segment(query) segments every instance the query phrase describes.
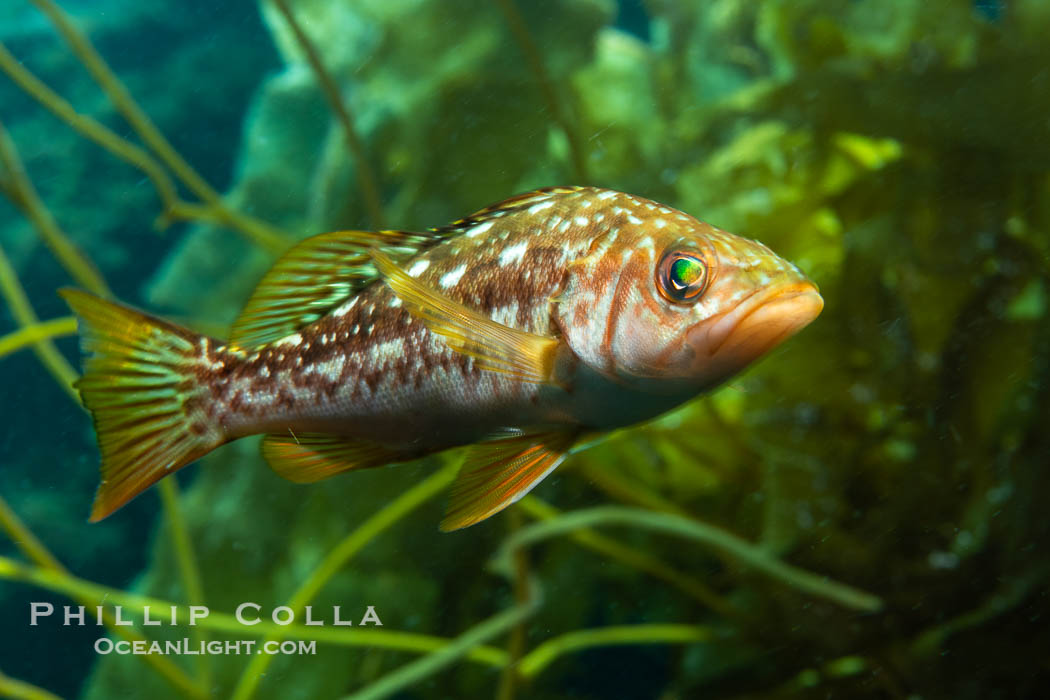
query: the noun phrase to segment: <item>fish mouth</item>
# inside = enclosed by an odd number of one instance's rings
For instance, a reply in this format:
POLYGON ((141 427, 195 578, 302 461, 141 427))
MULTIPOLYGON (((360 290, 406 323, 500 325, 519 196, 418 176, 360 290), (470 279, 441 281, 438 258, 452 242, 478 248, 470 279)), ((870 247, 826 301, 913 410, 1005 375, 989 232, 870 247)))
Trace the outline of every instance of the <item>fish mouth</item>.
POLYGON ((778 285, 772 289, 751 295, 712 323, 704 324, 690 333, 689 342, 698 351, 697 355, 728 361, 741 366, 759 357, 807 325, 819 315, 825 304, 816 286, 807 279, 778 285))

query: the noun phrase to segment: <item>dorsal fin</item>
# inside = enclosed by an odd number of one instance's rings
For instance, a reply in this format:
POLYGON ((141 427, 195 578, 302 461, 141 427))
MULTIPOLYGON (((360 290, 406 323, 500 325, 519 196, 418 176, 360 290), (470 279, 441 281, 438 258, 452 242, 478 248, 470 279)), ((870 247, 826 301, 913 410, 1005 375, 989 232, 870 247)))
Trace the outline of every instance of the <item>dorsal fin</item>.
POLYGON ((261 280, 232 328, 230 344, 242 347, 261 346, 289 335, 329 313, 378 277, 369 257, 369 250, 377 247, 395 254, 413 254, 443 238, 435 233, 413 233, 398 231, 369 232, 359 231, 337 231, 314 236, 300 242, 279 259, 261 280))
POLYGON ((431 229, 434 233, 453 235, 473 226, 493 219, 502 217, 515 211, 534 205, 559 194, 569 194, 586 188, 581 186, 553 186, 538 189, 517 195, 488 206, 464 218, 442 227, 431 229))
POLYGON ((543 188, 515 196, 484 208, 465 218, 448 225, 423 232, 385 231, 378 232, 339 231, 318 235, 301 241, 276 262, 259 283, 231 331, 230 344, 241 347, 260 346, 288 336, 332 311, 377 278, 377 274, 369 256, 369 249, 377 248, 400 257, 420 253, 441 241, 456 236, 467 228, 543 201, 555 195, 572 193, 585 188, 572 186, 543 188))

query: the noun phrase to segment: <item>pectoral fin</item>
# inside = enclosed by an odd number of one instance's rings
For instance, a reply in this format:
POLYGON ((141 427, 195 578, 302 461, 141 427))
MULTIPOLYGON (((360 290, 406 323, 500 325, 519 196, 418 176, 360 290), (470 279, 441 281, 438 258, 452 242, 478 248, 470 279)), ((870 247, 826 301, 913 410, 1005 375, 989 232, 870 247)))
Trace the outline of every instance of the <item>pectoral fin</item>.
POLYGON ((429 330, 443 337, 452 349, 474 358, 479 368, 509 374, 523 381, 538 383, 554 383, 555 362, 560 344, 558 340, 516 329, 499 323, 429 288, 403 271, 387 256, 379 250, 372 250, 372 258, 376 267, 407 310, 425 324, 429 330))
POLYGON ((297 483, 312 483, 346 471, 377 467, 413 459, 418 455, 393 451, 371 442, 331 435, 310 433, 294 434, 267 434, 262 444, 262 453, 267 462, 279 476, 297 483))
POLYGON ((525 433, 525 434, 478 444, 471 447, 464 464, 451 490, 449 506, 440 525, 440 530, 449 531, 464 528, 487 518, 519 500, 533 488, 565 458, 578 435, 571 432, 525 433))

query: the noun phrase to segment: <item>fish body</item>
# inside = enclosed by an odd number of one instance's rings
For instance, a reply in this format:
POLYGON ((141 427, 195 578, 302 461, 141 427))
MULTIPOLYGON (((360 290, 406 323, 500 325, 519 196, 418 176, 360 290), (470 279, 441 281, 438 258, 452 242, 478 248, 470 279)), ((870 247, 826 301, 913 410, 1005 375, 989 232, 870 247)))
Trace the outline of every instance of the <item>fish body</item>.
POLYGON ((796 268, 759 243, 730 234, 661 204, 608 189, 576 187, 539 190, 494 205, 450 226, 428 232, 337 232, 307 239, 283 257, 263 280, 225 343, 70 289, 64 293, 82 321, 83 347, 90 356, 79 390, 93 415, 103 455, 103 478, 92 519, 103 517, 155 481, 226 441, 264 433, 263 454, 278 473, 295 481, 314 481, 343 471, 404 461, 460 445, 474 445, 455 485, 445 530, 474 524, 521 497, 558 464, 582 435, 610 430, 652 418, 721 383, 817 316, 823 303, 813 284, 796 268))

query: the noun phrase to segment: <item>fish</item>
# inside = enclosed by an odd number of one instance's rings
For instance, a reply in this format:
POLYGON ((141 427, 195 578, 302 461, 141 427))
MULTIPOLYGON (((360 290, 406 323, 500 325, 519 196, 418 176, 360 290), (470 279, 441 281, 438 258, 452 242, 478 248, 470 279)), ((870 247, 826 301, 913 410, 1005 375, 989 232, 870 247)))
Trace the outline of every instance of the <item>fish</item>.
POLYGON ((101 456, 101 479, 89 520, 101 520, 164 477, 230 441, 262 433, 262 457, 277 474, 293 482, 312 483, 346 472, 406 462, 468 445, 440 529, 453 531, 483 521, 523 497, 570 454, 613 430, 652 419, 720 385, 814 320, 824 307, 818 287, 795 266, 756 241, 737 236, 654 201, 608 189, 576 186, 539 189, 496 203, 452 224, 424 231, 336 231, 307 238, 290 249, 262 278, 225 342, 72 287, 59 292, 77 315, 84 371, 76 386, 93 419, 101 456))

